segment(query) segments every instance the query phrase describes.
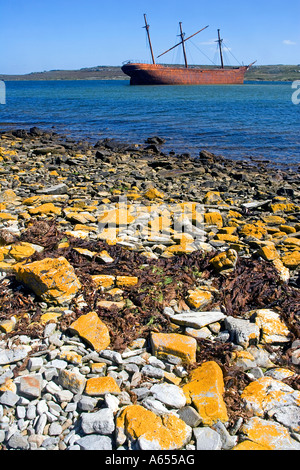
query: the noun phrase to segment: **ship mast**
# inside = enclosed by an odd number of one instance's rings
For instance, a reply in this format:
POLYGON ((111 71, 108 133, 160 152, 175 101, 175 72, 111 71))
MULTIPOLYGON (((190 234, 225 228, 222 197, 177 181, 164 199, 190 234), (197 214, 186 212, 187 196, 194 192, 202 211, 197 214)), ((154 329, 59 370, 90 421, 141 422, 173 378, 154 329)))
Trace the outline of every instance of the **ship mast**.
POLYGON ((185 39, 184 38, 184 34, 182 31, 182 24, 180 21, 180 27, 181 35, 180 33, 181 38, 181 42, 180 42, 166 51, 159 55, 158 58, 167 53, 175 48, 180 45, 182 45, 184 53, 185 64, 186 68, 188 67, 187 62, 185 48, 185 42, 187 41, 207 28, 209 27, 207 26, 198 31, 192 35, 185 39))
POLYGON ((222 69, 224 68, 224 64, 222 50, 222 45, 223 39, 221 39, 220 34, 220 29, 218 29, 218 40, 215 42, 218 42, 219 46, 220 54, 221 63, 221 67, 222 69))
POLYGON ((147 33, 148 40, 151 53, 152 59, 153 64, 155 64, 155 60, 152 47, 150 35, 149 30, 149 26, 147 22, 146 15, 147 14, 144 14, 145 26, 144 28, 146 29, 147 33))
POLYGON ((184 34, 182 30, 182 22, 179 23, 180 29, 180 34, 181 40, 183 51, 184 59, 185 63, 185 67, 188 68, 187 58, 186 53, 185 47, 184 34))

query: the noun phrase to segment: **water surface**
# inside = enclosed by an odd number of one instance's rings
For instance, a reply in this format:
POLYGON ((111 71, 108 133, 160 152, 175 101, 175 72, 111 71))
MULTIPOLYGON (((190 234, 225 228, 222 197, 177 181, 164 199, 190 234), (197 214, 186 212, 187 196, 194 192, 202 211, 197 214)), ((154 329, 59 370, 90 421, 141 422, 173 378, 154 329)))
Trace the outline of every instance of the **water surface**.
POLYGON ((291 83, 245 83, 245 85, 193 86, 130 86, 128 81, 96 81, 40 81, 6 82, 6 105, 0 105, 0 129, 4 130, 21 128, 28 129, 33 126, 54 130, 75 138, 88 138, 94 141, 108 137, 131 143, 143 143, 150 136, 157 135, 167 139, 162 150, 169 152, 198 154, 203 149, 235 159, 241 159, 250 157, 270 160, 275 163, 295 164, 300 162, 300 139, 299 135, 300 113, 300 105, 293 105, 291 83))

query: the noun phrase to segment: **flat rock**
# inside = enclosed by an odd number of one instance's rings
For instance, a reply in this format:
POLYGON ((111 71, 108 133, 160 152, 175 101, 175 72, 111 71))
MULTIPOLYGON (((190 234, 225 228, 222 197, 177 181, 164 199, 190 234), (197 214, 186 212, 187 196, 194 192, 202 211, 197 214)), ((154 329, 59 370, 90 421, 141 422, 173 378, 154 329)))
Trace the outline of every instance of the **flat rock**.
POLYGON ((87 435, 81 438, 74 442, 79 446, 81 450, 90 450, 88 451, 97 450, 112 450, 112 441, 108 436, 104 436, 97 434, 90 434, 92 435, 87 435))
POLYGON ((39 194, 52 195, 59 195, 66 194, 68 190, 68 188, 66 184, 62 183, 60 184, 54 185, 47 187, 46 187, 41 190, 39 190, 35 193, 39 194))
POLYGON ((86 384, 86 380, 85 376, 78 371, 74 370, 62 369, 59 371, 58 378, 58 383, 64 388, 75 394, 82 394, 85 388, 86 384))
MULTIPOLYGON (((168 314, 168 316, 172 322, 181 325, 194 328, 201 328, 212 323, 222 320, 226 317, 222 312, 218 311, 189 311, 184 313, 176 314, 168 314)), ((166 314, 166 309, 165 312, 166 314)))
POLYGON ((277 420, 283 424, 287 425, 295 432, 300 433, 300 409, 299 405, 300 401, 300 391, 294 389, 285 383, 270 377, 263 377, 249 384, 244 390, 241 396, 246 402, 248 407, 258 416, 263 417, 267 416, 271 417, 275 416, 277 420))
POLYGON ((106 377, 97 377, 89 378, 86 383, 85 393, 90 396, 103 396, 108 393, 112 394, 116 394, 121 393, 121 391, 118 385, 113 377, 108 376, 106 377))
POLYGON ((29 398, 39 398, 41 395, 43 379, 41 374, 32 374, 25 376, 21 376, 19 380, 19 393, 29 398))

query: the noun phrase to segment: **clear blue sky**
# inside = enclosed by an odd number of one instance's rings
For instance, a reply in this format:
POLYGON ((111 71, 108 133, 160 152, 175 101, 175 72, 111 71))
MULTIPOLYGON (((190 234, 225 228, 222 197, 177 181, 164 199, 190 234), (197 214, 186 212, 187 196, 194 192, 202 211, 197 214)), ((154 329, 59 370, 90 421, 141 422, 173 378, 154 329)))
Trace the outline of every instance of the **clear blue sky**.
MULTIPOLYGON (((189 36, 204 26, 209 25, 208 29, 196 36, 188 49, 189 63, 210 64, 209 60, 197 50, 197 47, 212 60, 215 58, 216 45, 214 41, 219 27, 225 43, 239 62, 247 64, 257 59, 257 65, 274 64, 300 64, 300 0, 184 0, 11 0, 0 0, 0 73, 6 74, 23 73, 56 69, 75 69, 100 65, 120 65, 123 61, 131 59, 150 60, 143 20, 143 13, 147 14, 154 50, 156 56, 173 45, 178 39, 178 22, 182 20, 184 32, 189 36)), ((170 63, 177 62, 179 51, 166 54, 161 60, 170 63)), ((229 52, 226 57, 236 64, 229 52)))

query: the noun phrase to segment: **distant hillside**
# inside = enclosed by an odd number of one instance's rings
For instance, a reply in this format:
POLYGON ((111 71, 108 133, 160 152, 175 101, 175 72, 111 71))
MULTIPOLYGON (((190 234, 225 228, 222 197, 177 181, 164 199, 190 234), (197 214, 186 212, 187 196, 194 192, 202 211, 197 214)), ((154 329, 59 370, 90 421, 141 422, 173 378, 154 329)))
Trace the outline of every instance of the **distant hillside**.
POLYGON ((254 66, 249 69, 245 76, 246 81, 247 80, 275 81, 291 81, 300 80, 300 65, 269 65, 267 66, 254 66))
POLYGON ((34 72, 29 74, 23 75, 0 75, 0 79, 8 81, 49 80, 117 80, 124 79, 128 78, 122 71, 120 67, 110 66, 98 66, 90 68, 85 68, 78 70, 55 70, 40 72, 34 72))
MULTIPOLYGON (((50 80, 130 80, 122 71, 120 67, 114 66, 97 66, 90 68, 85 68, 78 70, 55 70, 40 72, 35 72, 24 75, 0 75, 0 80, 9 81, 50 80)), ((250 81, 289 81, 300 80, 300 65, 269 65, 267 66, 254 66, 249 69, 245 76, 245 80, 250 81)), ((209 68, 209 66, 204 66, 209 68)))

